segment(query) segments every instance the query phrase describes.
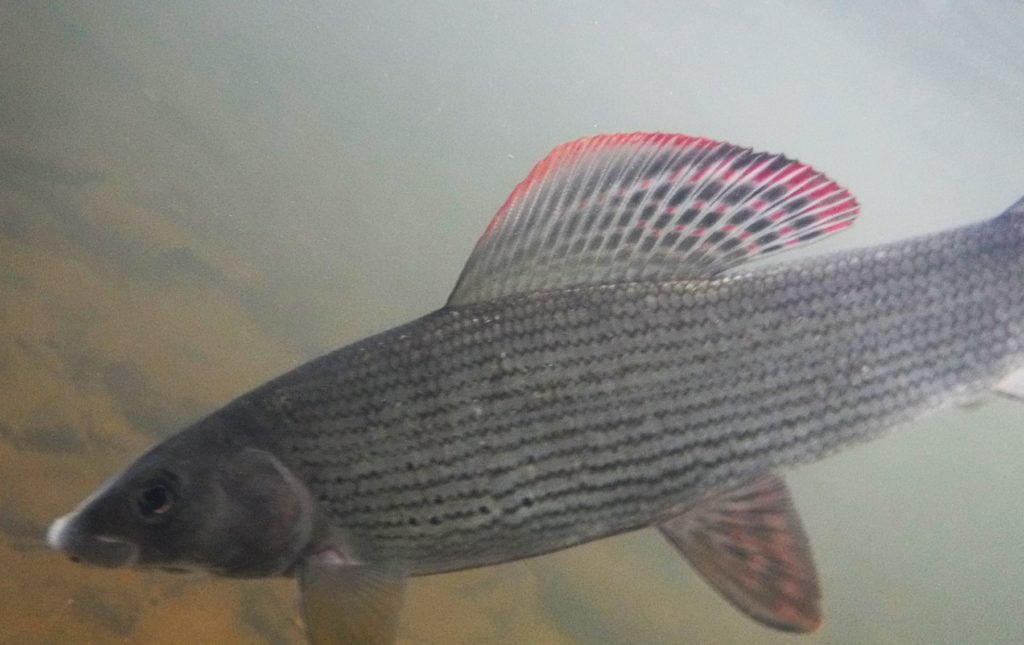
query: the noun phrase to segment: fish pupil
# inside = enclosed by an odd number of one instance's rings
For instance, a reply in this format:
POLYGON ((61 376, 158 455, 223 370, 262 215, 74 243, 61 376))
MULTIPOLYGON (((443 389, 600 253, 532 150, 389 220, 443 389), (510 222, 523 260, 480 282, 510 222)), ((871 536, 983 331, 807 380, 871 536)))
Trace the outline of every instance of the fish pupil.
POLYGON ((164 485, 153 485, 143 490, 138 500, 138 504, 139 512, 145 517, 153 517, 167 512, 173 504, 173 499, 169 490, 164 485))

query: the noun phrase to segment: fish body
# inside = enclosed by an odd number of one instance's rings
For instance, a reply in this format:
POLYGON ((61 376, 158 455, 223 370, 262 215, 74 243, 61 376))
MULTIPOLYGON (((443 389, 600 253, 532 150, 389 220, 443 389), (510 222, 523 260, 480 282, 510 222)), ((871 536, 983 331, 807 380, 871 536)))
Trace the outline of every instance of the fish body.
POLYGON ((228 576, 297 575, 311 635, 316 642, 390 640, 404 578, 486 565, 548 552, 626 531, 655 525, 720 593, 756 620, 781 629, 808 631, 820 622, 817 584, 806 538, 777 471, 819 458, 944 405, 977 397, 1024 365, 1024 200, 994 219, 914 239, 756 268, 745 263, 843 230, 858 213, 848 192, 800 162, 687 136, 640 134, 591 137, 561 146, 537 166, 503 206, 475 250, 448 304, 427 316, 322 356, 249 392, 150 451, 50 529, 50 544, 94 564, 201 568, 228 576))
POLYGON ((713 279, 695 286, 690 282, 613 284, 526 295, 438 312, 319 358, 236 401, 271 440, 266 447, 307 483, 332 523, 344 526, 370 557, 407 563, 413 572, 433 573, 520 558, 647 525, 667 509, 708 492, 778 468, 818 458, 940 404, 977 395, 1024 358, 1024 318, 1024 241, 1020 224, 1008 217, 918 239, 713 279))

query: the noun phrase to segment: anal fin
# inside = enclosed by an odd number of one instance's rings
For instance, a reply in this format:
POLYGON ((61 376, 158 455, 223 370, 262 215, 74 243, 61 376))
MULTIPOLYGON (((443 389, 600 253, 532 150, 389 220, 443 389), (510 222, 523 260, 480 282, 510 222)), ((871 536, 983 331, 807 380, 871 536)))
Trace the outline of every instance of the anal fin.
POLYGON ((379 565, 350 563, 328 551, 306 557, 300 568, 299 581, 302 610, 310 643, 317 645, 384 645, 393 643, 396 637, 405 579, 401 573, 379 565))
POLYGON ((658 527, 664 535, 688 560, 707 582, 742 612, 765 625, 785 631, 808 632, 815 630, 821 622, 819 585, 808 541, 783 479, 772 473, 747 484, 709 497, 683 513, 660 522, 658 527))

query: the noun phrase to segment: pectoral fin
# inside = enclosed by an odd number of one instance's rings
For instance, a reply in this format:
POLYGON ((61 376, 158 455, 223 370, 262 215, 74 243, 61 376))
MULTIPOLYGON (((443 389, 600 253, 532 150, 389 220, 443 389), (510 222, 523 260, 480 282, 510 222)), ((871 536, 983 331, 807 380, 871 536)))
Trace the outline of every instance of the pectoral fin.
POLYGON ((668 540, 683 554, 708 583, 740 610, 763 624, 786 631, 809 632, 820 626, 819 589, 809 544, 784 482, 778 475, 770 475, 711 497, 685 512, 661 522, 658 527, 668 540))
POLYGON ((348 563, 328 551, 307 558, 302 564, 299 574, 301 605, 310 642, 315 645, 335 645, 350 644, 369 645, 394 643, 396 637, 405 579, 402 573, 377 565, 348 563))

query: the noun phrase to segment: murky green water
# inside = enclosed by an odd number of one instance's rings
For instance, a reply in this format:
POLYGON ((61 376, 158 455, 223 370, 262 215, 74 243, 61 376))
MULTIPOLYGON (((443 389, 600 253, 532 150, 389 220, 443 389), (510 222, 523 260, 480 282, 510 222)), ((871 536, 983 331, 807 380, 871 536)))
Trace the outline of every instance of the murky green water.
MULTIPOLYGON (((865 212, 855 230, 825 244, 830 248, 882 241, 992 216, 1024 192, 1024 9, 1010 2, 885 4, 812 3, 544 2, 361 3, 123 2, 0 3, 0 509, 0 641, 14 643, 302 642, 290 582, 243 582, 89 569, 69 562, 42 546, 44 528, 138 452, 184 423, 313 355, 429 311, 442 303, 478 233, 515 183, 555 144, 594 132, 651 129, 701 134, 798 156, 829 172, 857 193, 865 212)), ((404 643, 943 643, 1024 641, 1024 468, 1021 407, 991 400, 976 409, 947 411, 878 442, 796 471, 789 476, 816 553, 825 597, 826 624, 812 637, 782 635, 755 625, 716 597, 658 536, 645 531, 526 562, 413 581, 403 619, 404 643)))

